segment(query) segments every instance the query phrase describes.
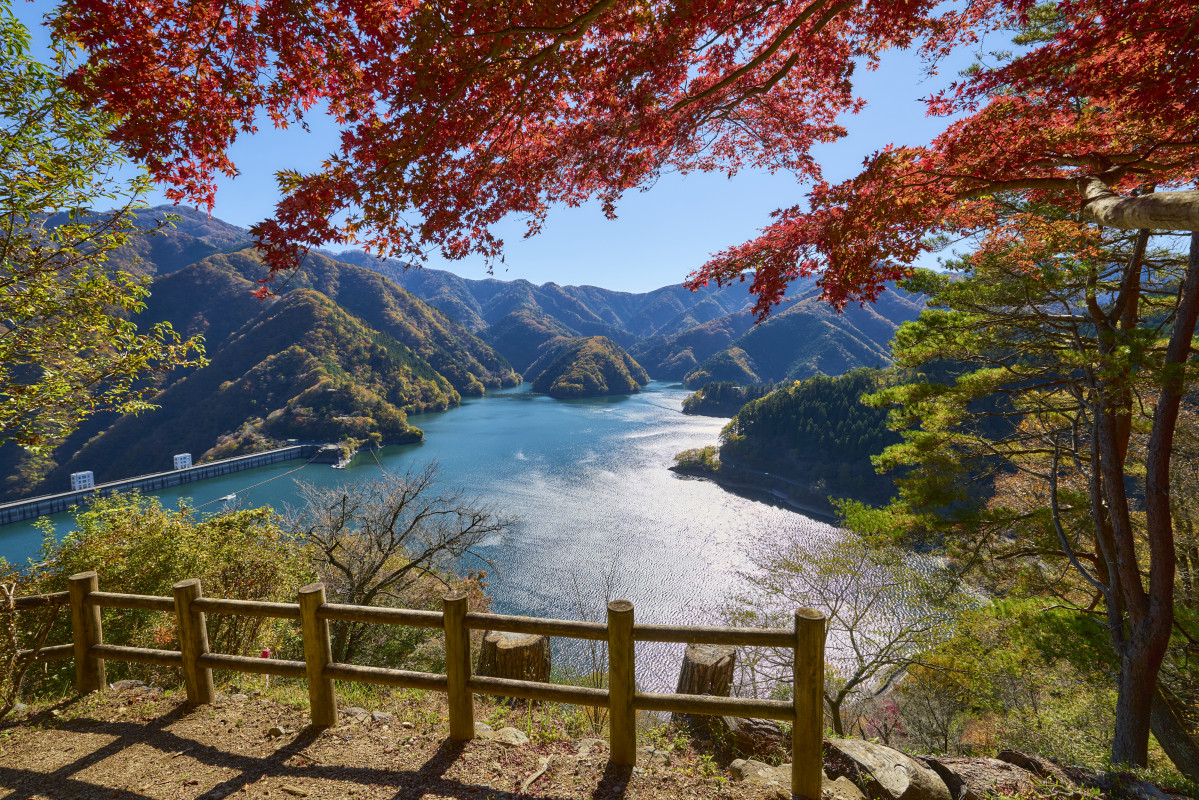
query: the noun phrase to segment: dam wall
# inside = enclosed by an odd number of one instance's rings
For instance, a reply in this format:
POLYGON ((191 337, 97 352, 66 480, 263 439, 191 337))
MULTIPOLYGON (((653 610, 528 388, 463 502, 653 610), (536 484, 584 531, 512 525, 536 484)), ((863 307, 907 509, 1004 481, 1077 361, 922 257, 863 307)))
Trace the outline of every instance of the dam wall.
POLYGON ((88 489, 38 497, 0 504, 0 526, 69 510, 73 506, 80 506, 93 499, 119 492, 135 490, 149 492, 241 471, 300 458, 326 463, 337 463, 341 454, 336 446, 317 444, 298 444, 263 452, 204 463, 187 468, 139 476, 123 480, 100 484, 88 489))

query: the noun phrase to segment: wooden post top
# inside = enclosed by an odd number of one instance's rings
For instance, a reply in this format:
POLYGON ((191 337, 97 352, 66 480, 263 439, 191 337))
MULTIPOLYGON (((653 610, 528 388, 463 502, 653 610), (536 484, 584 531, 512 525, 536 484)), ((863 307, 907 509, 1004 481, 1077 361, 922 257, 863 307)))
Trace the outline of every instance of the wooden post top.
POLYGON ((796 609, 795 615, 798 623, 799 620, 822 621, 826 619, 824 613, 817 609, 800 607, 796 609))
POLYGON ((88 580, 94 578, 98 578, 98 574, 95 570, 90 570, 71 575, 68 580, 74 582, 88 580))
POLYGON ((449 592, 443 596, 443 600, 448 603, 459 602, 468 599, 468 595, 465 591, 457 590, 449 592))
POLYGON ((325 590, 325 584, 322 582, 314 582, 303 587, 298 590, 298 594, 302 596, 303 595, 318 593, 323 593, 325 590))
POLYGON ((634 608, 632 601, 621 599, 608 602, 608 611, 612 613, 625 613, 632 612, 634 608))
POLYGON ((200 585, 200 579, 196 578, 190 578, 175 583, 172 588, 175 590, 182 590, 190 588, 194 586, 198 589, 200 585))

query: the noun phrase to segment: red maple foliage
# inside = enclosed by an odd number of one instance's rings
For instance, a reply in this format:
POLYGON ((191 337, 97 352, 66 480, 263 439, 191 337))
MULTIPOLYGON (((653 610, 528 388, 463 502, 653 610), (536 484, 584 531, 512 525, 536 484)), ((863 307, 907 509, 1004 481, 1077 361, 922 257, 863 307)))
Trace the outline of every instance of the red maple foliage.
POLYGON ((420 258, 433 247, 454 259, 473 253, 500 258, 503 244, 492 229, 506 215, 524 216, 535 233, 549 206, 599 198, 610 215, 622 192, 650 181, 663 170, 787 169, 814 183, 805 203, 783 211, 756 239, 720 254, 691 277, 692 285, 751 278, 764 316, 795 277, 819 272, 827 298, 835 304, 872 298, 928 248, 929 233, 961 234, 987 226, 989 194, 1014 190, 1077 206, 1092 178, 1091 194, 1184 184, 1193 179, 1199 158, 1195 2, 1061 0, 1051 15, 1038 14, 1030 0, 890 0, 868 3, 849 0, 530 0, 519 2, 324 0, 233 2, 210 0, 68 0, 54 26, 81 46, 88 60, 71 80, 87 97, 120 117, 116 136, 167 185, 170 198, 212 206, 216 175, 237 173, 227 148, 263 120, 283 127, 328 110, 343 126, 341 147, 313 174, 283 173, 277 214, 253 229, 273 269, 292 267, 303 248, 328 243, 358 243, 377 253, 420 258), (932 59, 995 29, 1027 25, 1031 13, 1045 35, 997 67, 982 68, 928 100, 930 114, 967 114, 925 147, 891 147, 869 158, 861 175, 840 185, 824 184, 810 148, 845 134, 837 116, 861 107, 850 82, 855 68, 872 67, 887 48, 919 48, 932 59))

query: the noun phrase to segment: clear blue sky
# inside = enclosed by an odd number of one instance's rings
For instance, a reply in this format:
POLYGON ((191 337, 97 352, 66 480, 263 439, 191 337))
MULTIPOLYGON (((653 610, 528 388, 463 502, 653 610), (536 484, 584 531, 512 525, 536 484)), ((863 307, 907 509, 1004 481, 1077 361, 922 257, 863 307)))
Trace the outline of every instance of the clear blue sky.
MULTIPOLYGON (((629 193, 617 208, 619 219, 609 222, 594 203, 575 209, 563 208, 552 210, 540 236, 522 240, 523 226, 516 222, 504 230, 506 262, 495 267, 495 277, 507 279, 525 278, 535 283, 588 284, 626 291, 644 291, 682 280, 717 251, 752 238, 769 220, 770 211, 798 203, 804 190, 790 174, 745 170, 731 180, 716 174, 665 175, 649 191, 629 193)), ((927 78, 918 59, 907 53, 891 53, 877 72, 858 71, 855 84, 868 107, 842 120, 850 135, 836 144, 820 146, 815 153, 829 180, 838 181, 856 175, 865 156, 889 143, 923 144, 942 130, 946 120, 926 118, 920 98, 948 83, 971 59, 967 52, 942 65, 938 76, 927 78)), ((242 173, 235 179, 221 181, 213 214, 226 221, 246 227, 270 215, 278 196, 273 173, 280 168, 314 169, 324 156, 336 149, 336 128, 332 123, 310 120, 311 133, 295 128, 284 131, 268 129, 238 141, 230 154, 242 173)), ((39 28, 42 16, 55 6, 50 0, 15 1, 15 14, 33 31, 35 46, 45 47, 49 37, 39 28)), ((426 264, 472 278, 488 277, 482 258, 448 263, 435 254, 426 264)), ((149 198, 152 205, 164 201, 159 196, 149 198)))

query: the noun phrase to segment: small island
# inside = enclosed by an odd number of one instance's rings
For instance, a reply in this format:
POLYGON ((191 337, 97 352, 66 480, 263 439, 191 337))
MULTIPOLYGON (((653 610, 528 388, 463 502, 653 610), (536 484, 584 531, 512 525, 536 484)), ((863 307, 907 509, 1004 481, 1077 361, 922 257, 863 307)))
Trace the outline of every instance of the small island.
POLYGON ((559 337, 545 343, 539 356, 525 373, 525 379, 531 382, 533 391, 561 399, 630 394, 638 392, 649 380, 648 373, 622 348, 604 336, 574 338, 559 337))

